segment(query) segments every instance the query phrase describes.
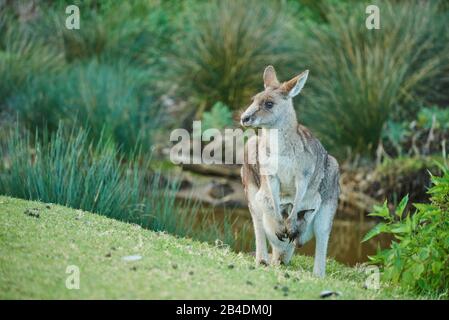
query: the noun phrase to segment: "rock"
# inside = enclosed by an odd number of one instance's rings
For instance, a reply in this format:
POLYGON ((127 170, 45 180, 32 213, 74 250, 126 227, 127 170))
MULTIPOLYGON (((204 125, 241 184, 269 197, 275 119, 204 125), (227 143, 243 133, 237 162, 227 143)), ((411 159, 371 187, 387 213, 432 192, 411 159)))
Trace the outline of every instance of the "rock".
POLYGON ((189 189, 192 187, 192 183, 189 181, 185 179, 183 179, 180 183, 179 188, 180 190, 189 189))
POLYGON ((129 262, 132 261, 136 261, 142 259, 142 256, 138 255, 129 255, 131 256, 126 256, 122 257, 122 260, 129 262))
POLYGON ((236 178, 240 177, 240 171, 241 165, 211 164, 183 164, 182 167, 185 170, 204 175, 212 175, 222 177, 232 177, 236 178))
POLYGON ((27 209, 24 211, 24 215, 25 214, 32 217, 36 218, 40 218, 40 213, 38 208, 34 208, 30 209, 27 209))
POLYGON ((325 290, 320 293, 320 298, 327 298, 333 296, 340 296, 341 294, 341 292, 335 291, 325 290))
POLYGON ((234 192, 233 188, 231 187, 229 183, 226 182, 222 183, 216 181, 212 181, 209 187, 209 189, 208 193, 211 197, 216 199, 220 199, 234 192))
POLYGON ((185 188, 180 188, 176 195, 177 199, 185 199, 198 201, 202 203, 216 207, 237 208, 247 208, 247 204, 244 193, 243 187, 240 179, 223 178, 219 178, 215 176, 209 176, 194 174, 184 171, 182 174, 182 180, 185 180, 184 184, 185 188))

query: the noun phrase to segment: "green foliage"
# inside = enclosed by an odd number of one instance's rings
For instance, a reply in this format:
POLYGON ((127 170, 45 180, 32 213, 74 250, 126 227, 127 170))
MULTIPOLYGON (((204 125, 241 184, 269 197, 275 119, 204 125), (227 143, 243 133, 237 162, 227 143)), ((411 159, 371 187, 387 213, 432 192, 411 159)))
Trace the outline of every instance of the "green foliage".
POLYGON ((432 176, 432 187, 428 190, 431 197, 431 202, 426 204, 420 203, 413 204, 416 209, 413 214, 404 212, 409 198, 405 196, 397 207, 394 216, 390 215, 389 209, 386 202, 381 206, 376 206, 370 216, 380 217, 385 221, 378 224, 362 240, 366 241, 382 233, 391 234, 395 239, 389 248, 378 252, 375 256, 370 257, 372 263, 380 265, 383 269, 383 280, 398 284, 419 294, 427 294, 444 298, 449 298, 449 168, 441 165, 442 176, 432 176))
POLYGON ((28 80, 36 75, 44 72, 49 73, 61 68, 63 64, 63 56, 53 48, 49 46, 42 40, 35 40, 29 30, 14 20, 10 12, 4 12, 0 11, 0 109, 2 109, 8 98, 21 91, 28 80))
POLYGON ((79 30, 70 30, 65 27, 66 15, 61 15, 65 10, 66 6, 74 3, 64 1, 56 4, 42 6, 43 17, 31 23, 36 30, 35 35, 44 38, 64 54, 67 61, 82 60, 95 58, 105 62, 112 63, 117 59, 126 59, 131 63, 144 67, 155 66, 160 60, 161 53, 165 51, 171 44, 170 37, 173 31, 169 22, 170 5, 166 4, 162 6, 153 1, 136 0, 132 2, 111 0, 98 2, 82 1, 78 3, 82 17, 80 22, 81 26, 79 30))
POLYGON ((81 126, 90 127, 90 137, 97 141, 103 135, 107 138, 111 138, 113 142, 129 151, 135 148, 136 144, 141 141, 148 150, 150 143, 150 138, 148 134, 156 125, 158 120, 156 110, 150 107, 152 103, 151 97, 146 89, 146 80, 149 76, 143 72, 131 67, 125 63, 118 63, 114 67, 93 61, 87 64, 74 64, 63 72, 53 75, 36 76, 21 93, 9 101, 10 108, 18 113, 20 118, 30 128, 48 128, 55 131, 60 121, 64 122, 66 127, 81 126))
POLYGON ((248 231, 246 227, 236 232, 232 226, 236 222, 227 217, 221 222, 200 215, 199 205, 189 200, 175 203, 175 198, 179 185, 175 177, 168 182, 158 173, 148 173, 149 162, 138 155, 128 155, 126 162, 111 142, 103 138, 96 143, 89 142, 88 133, 81 129, 67 131, 59 127, 54 134, 43 133, 32 140, 30 134, 23 136, 17 131, 12 133, 0 147, 0 194, 27 199, 59 204, 100 214, 120 220, 135 223, 154 231, 165 231, 178 236, 189 237, 212 243, 219 239, 236 249, 247 247, 245 235, 248 231))
POLYGON ((405 141, 405 140, 410 134, 409 125, 405 122, 399 122, 388 120, 385 124, 385 128, 382 132, 382 140, 390 142, 396 150, 399 155, 402 155, 403 151, 402 145, 405 141))
POLYGON ((367 30, 365 23, 366 16, 358 13, 365 12, 365 4, 356 3, 351 6, 331 7, 326 8, 328 24, 312 25, 308 28, 298 25, 298 59, 310 69, 310 89, 305 88, 305 106, 300 109, 300 117, 311 126, 332 150, 341 154, 348 148, 357 153, 372 155, 378 144, 384 123, 395 114, 406 115, 411 102, 430 101, 439 95, 447 96, 448 91, 441 88, 449 65, 447 40, 443 41, 440 36, 446 37, 445 29, 447 25, 448 13, 440 11, 436 2, 411 2, 388 3, 382 2, 381 30, 367 30))
POLYGON ((72 2, 63 1, 53 2, 40 2, 32 19, 21 21, 11 6, 10 10, 1 11, 0 38, 0 108, 7 108, 8 112, 19 117, 33 132, 35 128, 56 130, 59 122, 64 122, 66 127, 75 126, 85 126, 90 128, 90 137, 97 141, 101 133, 128 151, 133 149, 138 141, 147 151, 151 145, 151 136, 156 123, 161 127, 157 104, 153 98, 158 91, 156 83, 157 74, 163 67, 161 55, 171 44, 171 24, 168 19, 172 9, 170 3, 159 7, 155 1, 138 0, 132 3, 110 0, 99 3, 95 1, 76 1, 82 14, 80 30, 68 30, 65 26, 65 7, 72 2))
POLYGON ((449 136, 449 108, 440 108, 435 105, 430 107, 421 107, 416 117, 416 120, 410 121, 396 121, 388 120, 382 132, 382 141, 389 155, 403 156, 407 154, 411 156, 411 152, 423 154, 441 154, 443 151, 442 142, 447 140, 449 136), (393 148, 395 150, 389 150, 393 148))
POLYGON ((425 129, 429 129, 433 126, 436 129, 445 129, 445 130, 449 129, 449 108, 439 108, 436 106, 432 106, 432 107, 420 109, 417 118, 417 122, 418 126, 425 129))
POLYGON ((210 129, 208 128, 222 129, 231 127, 233 124, 232 112, 230 111, 229 107, 221 102, 218 102, 214 104, 209 112, 204 112, 202 119, 202 129, 205 130, 210 129))
POLYGON ((190 98, 195 102, 204 105, 210 105, 217 101, 221 101, 233 109, 240 108, 249 101, 250 97, 262 89, 262 73, 265 66, 272 63, 282 66, 295 59, 290 41, 286 41, 291 17, 287 12, 288 8, 282 3, 235 0, 237 1, 185 2, 186 6, 179 20, 179 36, 175 38, 177 44, 174 50, 173 55, 169 57, 170 64, 168 69, 170 84, 177 84, 176 94, 184 99, 190 98))
MULTIPOLYGON (((7 163, 0 180, 0 193, 17 197, 55 203, 103 214, 107 216, 133 221, 132 215, 136 215, 134 219, 143 219, 151 208, 142 206, 142 197, 145 191, 142 174, 137 167, 137 162, 131 160, 128 165, 121 166, 121 161, 113 145, 103 139, 94 145, 89 142, 87 133, 82 130, 72 131, 67 134, 60 128, 56 133, 49 135, 45 132, 42 139, 37 138, 33 141, 28 133, 22 138, 18 132, 12 133, 0 155, 2 159, 7 159, 7 163)), ((168 204, 164 210, 171 210, 172 206, 168 204)), ((169 192, 170 188, 161 191, 169 192)))

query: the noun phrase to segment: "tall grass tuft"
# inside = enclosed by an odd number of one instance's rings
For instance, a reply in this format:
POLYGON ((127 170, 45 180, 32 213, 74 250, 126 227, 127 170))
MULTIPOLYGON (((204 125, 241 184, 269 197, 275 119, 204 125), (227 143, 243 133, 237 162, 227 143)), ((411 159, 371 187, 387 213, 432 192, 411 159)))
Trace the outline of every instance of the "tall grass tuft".
POLYGON ((9 101, 10 108, 18 113, 21 120, 30 128, 48 128, 52 131, 56 130, 60 121, 64 123, 66 127, 77 126, 89 127, 89 137, 98 140, 102 134, 111 139, 116 145, 128 151, 132 150, 138 142, 148 149, 151 143, 149 133, 157 124, 158 111, 153 107, 152 98, 146 87, 148 74, 119 61, 115 66, 106 65, 93 61, 89 63, 73 64, 62 72, 52 75, 37 76, 29 82, 22 92, 9 101))
POLYGON ((365 25, 364 4, 338 7, 328 6, 327 25, 314 25, 298 30, 298 42, 302 46, 297 50, 304 67, 310 68, 310 90, 305 89, 306 102, 301 108, 300 117, 318 133, 327 145, 337 152, 347 148, 357 153, 372 154, 379 141, 383 124, 391 116, 407 117, 415 111, 409 105, 417 105, 417 101, 427 101, 444 97, 448 98, 448 92, 443 89, 443 80, 449 69, 447 29, 448 12, 439 12, 437 2, 413 2, 381 3, 381 30, 368 30, 365 25))
POLYGON ((33 25, 36 31, 36 35, 46 39, 63 54, 68 62, 93 59, 97 59, 102 62, 113 63, 118 59, 124 60, 144 68, 155 67, 160 61, 160 56, 171 43, 170 36, 173 30, 169 21, 169 15, 171 11, 170 3, 159 3, 155 1, 137 0, 131 2, 110 0, 102 1, 64 1, 54 4, 41 4, 42 15, 33 25), (79 30, 70 30, 65 27, 66 15, 61 15, 67 6, 76 3, 82 13, 82 17, 79 30))
POLYGON ((292 56, 288 54, 290 50, 290 43, 285 41, 290 18, 285 3, 277 3, 257 1, 213 1, 209 3, 203 3, 187 2, 186 9, 180 19, 180 25, 173 56, 170 56, 169 80, 177 85, 176 94, 183 98, 193 98, 194 102, 204 107, 213 105, 217 101, 221 101, 234 109, 242 107, 254 93, 261 89, 261 76, 264 66, 273 63, 284 65, 292 56))
MULTIPOLYGON (((34 140, 29 133, 21 137, 17 131, 10 136, 0 158, 6 159, 5 171, 0 180, 0 193, 16 197, 60 204, 70 207, 103 214, 110 217, 128 219, 134 212, 138 212, 139 216, 134 216, 134 220, 143 219, 150 208, 145 208, 143 201, 146 189, 143 183, 137 164, 134 160, 129 161, 127 165, 121 165, 121 160, 112 143, 102 139, 97 143, 89 143, 88 134, 82 130, 68 132, 61 129, 52 134, 44 133, 42 140, 37 134, 34 140)), ((170 210, 171 206, 166 206, 165 210, 170 210)))
POLYGON ((5 107, 7 100, 22 90, 28 81, 38 74, 44 73, 48 74, 60 69, 64 64, 63 55, 53 48, 47 45, 43 39, 35 39, 29 29, 15 19, 11 12, 6 10, 0 10, 0 110, 5 107))

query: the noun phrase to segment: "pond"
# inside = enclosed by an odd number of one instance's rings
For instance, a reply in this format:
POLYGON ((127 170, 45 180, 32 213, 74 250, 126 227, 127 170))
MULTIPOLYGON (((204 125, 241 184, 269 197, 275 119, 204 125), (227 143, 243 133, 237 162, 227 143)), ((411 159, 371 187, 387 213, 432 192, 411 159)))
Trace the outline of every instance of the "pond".
MULTIPOLYGON (((337 212, 334 222, 328 249, 328 257, 332 257, 337 261, 347 265, 351 266, 368 261, 368 256, 375 254, 378 247, 383 248, 388 247, 392 239, 387 235, 382 235, 364 243, 360 242, 365 235, 377 222, 371 218, 367 218, 363 213, 356 219, 342 219, 337 212)), ((244 242, 248 244, 243 251, 253 251, 248 248, 253 246, 254 238, 250 214, 248 210, 242 209, 225 210, 215 207, 212 211, 216 221, 223 220, 224 215, 231 216, 231 220, 236 222, 234 226, 236 233, 246 225, 248 232, 246 232, 244 242)), ((312 256, 314 256, 315 246, 313 239, 303 247, 297 250, 297 253, 312 256)), ((208 209, 208 214, 212 213, 208 209)))

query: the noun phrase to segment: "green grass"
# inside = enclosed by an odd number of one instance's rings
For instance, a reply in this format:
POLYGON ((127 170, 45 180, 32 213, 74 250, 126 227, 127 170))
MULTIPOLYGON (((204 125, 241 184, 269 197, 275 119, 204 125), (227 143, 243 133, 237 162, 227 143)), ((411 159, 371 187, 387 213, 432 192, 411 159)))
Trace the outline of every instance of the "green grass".
POLYGON ((168 234, 149 231, 132 224, 121 222, 99 215, 54 205, 47 208, 45 204, 0 196, 0 299, 79 299, 112 299, 116 298, 127 299, 213 299, 317 299, 322 290, 336 290, 342 293, 339 299, 398 299, 411 298, 392 288, 384 287, 377 291, 363 289, 364 273, 359 269, 345 267, 333 261, 328 263, 328 275, 324 280, 312 277, 312 259, 308 257, 295 257, 292 265, 285 267, 254 267, 253 257, 184 238, 177 238, 168 234), (80 290, 68 290, 65 285, 68 275, 65 268, 70 265, 77 265, 80 271, 80 290), (127 263, 121 257, 139 254, 143 259, 127 263), (38 208, 39 218, 25 214, 26 209, 38 208), (284 296, 283 286, 288 287, 288 295, 284 296))
POLYGON ((201 241, 212 243, 219 237, 222 242, 236 250, 250 248, 248 235, 249 223, 237 231, 234 225, 237 221, 227 216, 222 220, 216 221, 210 212, 191 199, 176 202, 176 193, 179 187, 179 180, 175 174, 162 176, 159 171, 150 170, 151 158, 138 154, 129 154, 124 158, 123 153, 105 138, 96 143, 90 142, 88 138, 89 130, 79 129, 75 132, 60 126, 56 132, 50 135, 46 131, 33 139, 29 133, 22 135, 19 130, 12 131, 6 141, 0 141, 0 194, 31 200, 37 200, 59 204, 100 214, 123 221, 137 224, 145 228, 157 231, 164 231, 184 237, 189 236, 201 241))

